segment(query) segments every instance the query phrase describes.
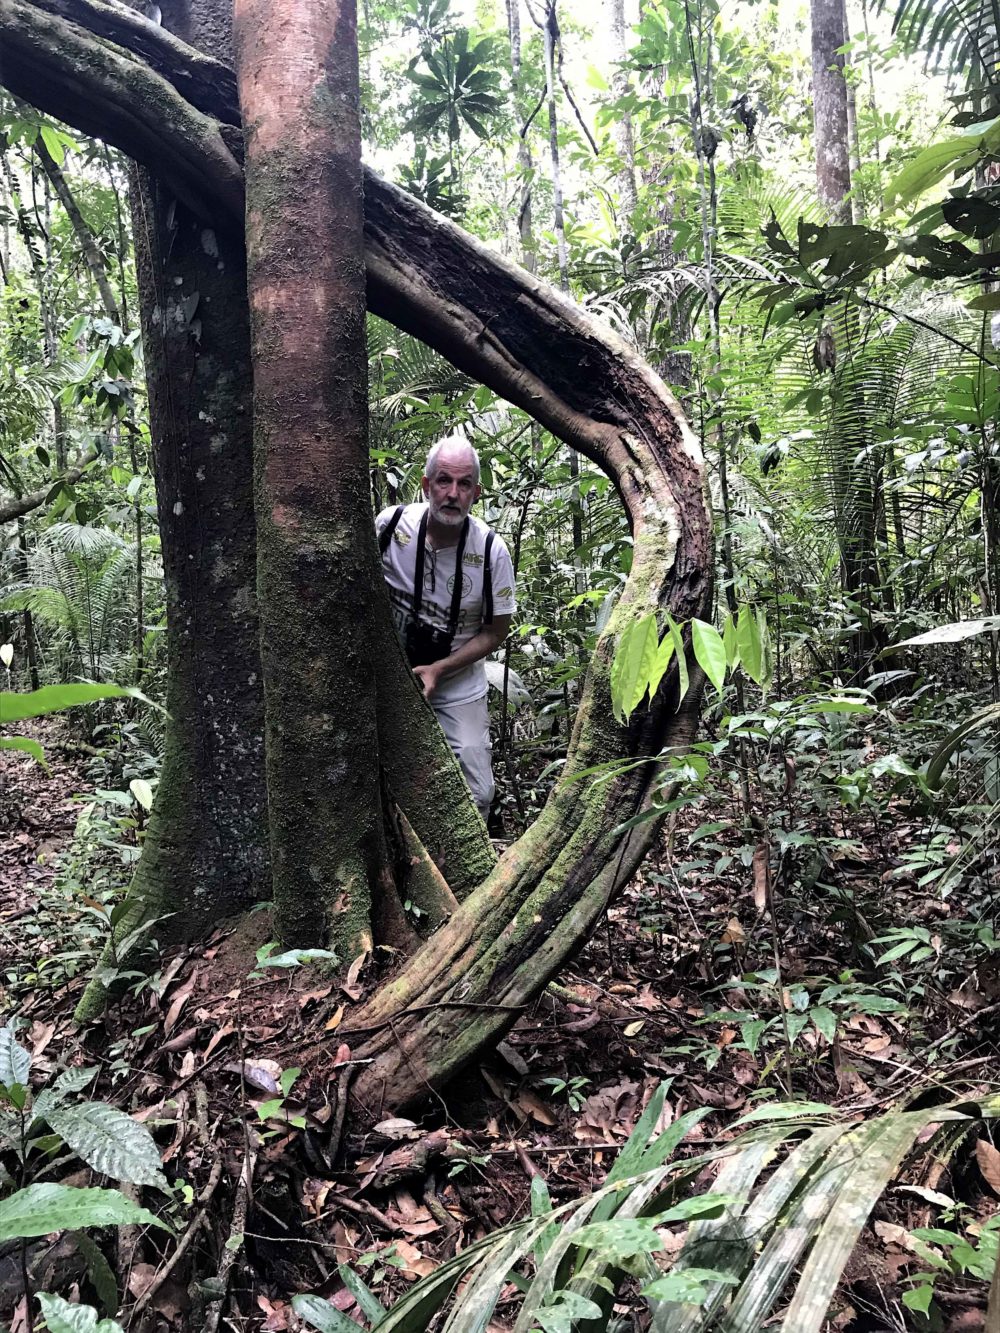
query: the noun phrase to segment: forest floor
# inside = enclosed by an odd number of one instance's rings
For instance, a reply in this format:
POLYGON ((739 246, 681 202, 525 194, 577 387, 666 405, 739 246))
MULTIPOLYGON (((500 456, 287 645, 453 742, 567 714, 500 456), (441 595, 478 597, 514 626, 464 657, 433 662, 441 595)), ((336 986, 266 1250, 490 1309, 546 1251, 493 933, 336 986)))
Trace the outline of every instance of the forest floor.
MULTIPOLYGON (((941 1098, 968 1096, 999 1080, 1000 968, 942 958, 941 923, 963 913, 907 868, 925 827, 901 807, 875 826, 860 814, 837 830, 819 876, 789 859, 775 884, 759 845, 734 826, 729 809, 684 809, 576 962, 518 1023, 492 1059, 467 1071, 417 1122, 387 1115, 370 1132, 337 1134, 336 1109, 308 1062, 319 1043, 350 1061, 337 1033, 381 966, 366 956, 335 978, 315 966, 269 967, 273 931, 266 909, 172 958, 89 1031, 76 1028, 71 1013, 102 945, 135 820, 120 800, 94 800, 84 754, 63 750, 59 724, 38 723, 51 768, 44 774, 21 755, 0 758, 0 995, 3 1011, 19 1016, 36 1088, 67 1066, 97 1067, 88 1095, 120 1106, 152 1129, 175 1193, 165 1206, 186 1242, 183 1261, 170 1266, 172 1243, 127 1227, 110 1255, 134 1329, 201 1329, 223 1290, 228 1328, 298 1329, 290 1298, 298 1291, 320 1291, 351 1317, 359 1311, 336 1266, 350 1263, 383 1302, 473 1240, 528 1211, 532 1178, 541 1174, 557 1204, 599 1187, 657 1084, 669 1080, 665 1117, 711 1108, 684 1141, 694 1149, 726 1137, 738 1116, 775 1097, 827 1102, 846 1118, 870 1115, 936 1089, 941 1098), (913 966, 875 966, 871 937, 900 924, 926 932, 930 956, 913 966)), ((899 1302, 907 1274, 919 1263, 907 1238, 954 1202, 982 1220, 998 1209, 1000 1162, 970 1149, 947 1162, 919 1155, 884 1199, 849 1268, 831 1327, 854 1331, 917 1328, 899 1302)), ((94 1299, 94 1281, 70 1244, 33 1245, 33 1279, 94 1299)), ((956 1278, 937 1287, 945 1333, 983 1328, 984 1286, 956 1278)), ((0 1314, 16 1333, 28 1327, 13 1259, 0 1257, 0 1314)), ((638 1312, 622 1310, 636 1329, 644 1326, 638 1312)))

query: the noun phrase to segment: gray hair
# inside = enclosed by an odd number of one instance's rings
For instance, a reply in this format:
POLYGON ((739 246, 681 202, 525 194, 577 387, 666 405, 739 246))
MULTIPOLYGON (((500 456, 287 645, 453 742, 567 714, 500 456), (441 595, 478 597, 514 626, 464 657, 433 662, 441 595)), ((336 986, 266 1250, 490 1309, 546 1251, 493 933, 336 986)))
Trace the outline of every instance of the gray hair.
POLYGON ((444 448, 462 448, 470 454, 473 462, 475 483, 479 485, 481 472, 479 457, 477 451, 469 441, 460 435, 453 435, 444 437, 433 444, 428 454, 424 467, 423 475, 429 480, 433 478, 436 467, 438 457, 444 448))

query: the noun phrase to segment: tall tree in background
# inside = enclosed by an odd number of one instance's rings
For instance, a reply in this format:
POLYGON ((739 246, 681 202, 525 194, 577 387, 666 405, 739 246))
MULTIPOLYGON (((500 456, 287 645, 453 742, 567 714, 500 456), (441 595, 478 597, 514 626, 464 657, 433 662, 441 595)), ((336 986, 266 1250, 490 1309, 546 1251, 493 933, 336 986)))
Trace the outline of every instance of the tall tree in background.
MULTIPOLYGON (((884 644, 884 631, 878 619, 883 599, 877 548, 879 498, 882 492, 879 455, 866 449, 864 382, 852 355, 860 332, 855 309, 841 303, 834 319, 825 326, 816 344, 815 361, 820 375, 830 372, 831 395, 824 428, 828 468, 827 483, 840 550, 843 590, 854 604, 860 623, 849 644, 849 668, 855 675, 863 672, 874 651, 884 644)), ((849 102, 845 73, 846 11, 844 0, 811 0, 812 77, 815 159, 818 195, 833 224, 852 225, 849 102)))
POLYGON ((849 149, 847 87, 844 76, 845 62, 841 48, 846 44, 843 0, 810 0, 814 134, 817 186, 820 200, 828 210, 833 221, 849 224, 852 220, 848 197, 851 187, 849 149))

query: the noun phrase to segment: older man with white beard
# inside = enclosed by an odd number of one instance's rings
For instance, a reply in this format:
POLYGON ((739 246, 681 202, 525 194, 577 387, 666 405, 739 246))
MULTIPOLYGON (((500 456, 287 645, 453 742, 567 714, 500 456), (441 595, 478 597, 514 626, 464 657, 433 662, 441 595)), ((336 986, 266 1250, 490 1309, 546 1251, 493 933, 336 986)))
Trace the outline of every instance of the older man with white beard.
POLYGON ((502 539, 469 511, 481 494, 479 458, 475 450, 463 437, 449 436, 434 444, 427 457, 421 486, 426 503, 386 508, 375 521, 394 619, 412 667, 461 766, 479 811, 486 818, 494 795, 484 659, 505 641, 515 607, 513 563, 502 539))

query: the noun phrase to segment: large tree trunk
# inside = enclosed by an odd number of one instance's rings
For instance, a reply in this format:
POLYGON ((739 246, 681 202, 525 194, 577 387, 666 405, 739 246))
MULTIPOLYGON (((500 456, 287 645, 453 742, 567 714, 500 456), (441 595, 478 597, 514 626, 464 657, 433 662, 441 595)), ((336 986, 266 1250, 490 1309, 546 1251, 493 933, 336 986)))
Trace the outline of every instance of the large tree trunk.
POLYGON ((255 405, 257 568, 265 706, 267 778, 274 897, 280 936, 291 945, 336 944, 349 959, 371 948, 372 890, 386 861, 380 798, 374 674, 374 593, 381 580, 367 531, 370 515, 367 439, 367 386, 360 125, 355 8, 350 0, 236 0, 234 23, 238 85, 246 134, 247 240, 255 405))
MULTIPOLYGON (((585 453, 612 477, 629 514, 634 536, 634 565, 610 625, 601 638, 582 696, 565 773, 539 820, 479 885, 460 869, 468 895, 454 915, 387 986, 344 1025, 360 1058, 371 1057, 353 1090, 360 1104, 404 1105, 424 1096, 506 1030, 524 1006, 589 935, 615 891, 635 869, 658 825, 655 816, 632 825, 634 817, 651 811, 661 750, 687 743, 696 724, 697 688, 677 710, 677 672, 669 673, 651 706, 635 714, 627 729, 612 721, 608 675, 614 643, 628 622, 660 606, 682 621, 705 613, 710 597, 711 533, 700 453, 673 399, 643 361, 567 299, 369 172, 365 179, 365 250, 369 305, 529 412, 567 443, 585 453), (578 776, 591 766, 621 758, 642 759, 599 785, 578 776)), ((213 87, 196 91, 203 104, 193 111, 171 87, 193 88, 184 72, 184 53, 166 37, 145 47, 159 74, 134 59, 116 92, 103 47, 96 86, 89 78, 85 30, 75 26, 58 46, 25 39, 40 6, 0 0, 0 38, 6 16, 17 10, 18 59, 6 65, 4 79, 36 78, 34 96, 60 115, 69 96, 88 129, 101 119, 106 137, 149 160, 148 128, 114 109, 135 99, 137 81, 153 78, 159 96, 170 101, 162 120, 173 127, 192 117, 193 136, 180 135, 159 158, 212 207, 208 162, 218 164, 217 146, 226 128, 208 123, 208 115, 234 116, 229 71, 220 71, 213 87)), ((455 822, 453 807, 440 799, 439 773, 455 770, 432 763, 428 775, 409 773, 416 810, 401 801, 425 845, 434 848, 437 829, 455 822)), ((396 708, 419 704, 415 684, 404 680, 401 654, 379 645, 386 662, 379 683, 381 713, 390 696, 396 708)), ((216 194, 218 217, 232 217, 235 158, 216 194)), ((75 0, 77 13, 89 13, 88 0, 75 0)), ((370 520, 356 541, 370 540, 370 520)), ((52 9, 66 0, 43 0, 52 9)))
MULTIPOLYGON (((158 941, 196 939, 209 925, 270 896, 263 747, 263 705, 254 576, 256 542, 253 515, 252 438, 252 384, 243 239, 225 225, 210 227, 177 201, 174 191, 142 171, 131 200, 168 622, 167 722, 164 757, 156 798, 129 897, 130 906, 77 1013, 91 1018, 104 1004, 108 971, 135 953, 129 938, 153 919, 158 941)), ((211 55, 229 56, 228 35, 165 3, 167 16, 191 42, 206 43, 211 55)))

